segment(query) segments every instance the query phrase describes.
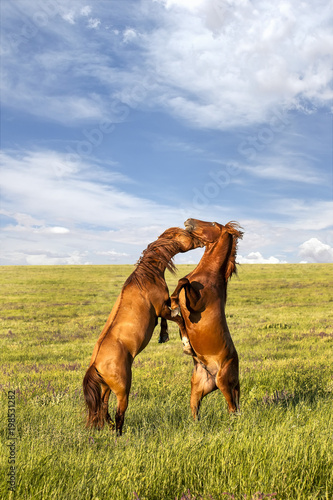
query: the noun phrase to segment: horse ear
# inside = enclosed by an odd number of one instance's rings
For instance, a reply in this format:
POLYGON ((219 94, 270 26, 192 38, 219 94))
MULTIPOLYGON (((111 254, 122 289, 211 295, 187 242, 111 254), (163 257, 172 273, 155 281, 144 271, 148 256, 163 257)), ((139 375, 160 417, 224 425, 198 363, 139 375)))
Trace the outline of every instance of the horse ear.
POLYGON ((231 277, 233 273, 237 274, 237 266, 236 259, 237 251, 238 239, 242 239, 244 233, 243 233, 241 226, 236 222, 232 221, 225 225, 226 230, 232 238, 231 248, 226 268, 225 275, 225 279, 226 283, 231 277))

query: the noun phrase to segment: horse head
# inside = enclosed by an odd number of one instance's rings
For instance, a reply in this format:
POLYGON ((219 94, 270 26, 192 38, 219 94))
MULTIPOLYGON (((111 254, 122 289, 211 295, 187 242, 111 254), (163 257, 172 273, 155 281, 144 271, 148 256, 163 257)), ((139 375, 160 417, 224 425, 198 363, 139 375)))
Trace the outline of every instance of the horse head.
MULTIPOLYGON (((187 231, 206 246, 206 251, 212 252, 218 246, 223 246, 226 250, 225 254, 226 260, 224 268, 225 268, 225 280, 227 281, 236 270, 236 256, 238 239, 241 239, 243 235, 240 225, 236 222, 231 221, 224 225, 214 222, 206 222, 191 218, 186 220, 184 224, 187 231)), ((213 258, 217 258, 215 254, 213 258)))
POLYGON ((224 226, 216 222, 206 222, 191 218, 186 220, 184 224, 187 232, 196 237, 202 242, 205 246, 210 243, 215 243, 220 237, 222 233, 224 226))

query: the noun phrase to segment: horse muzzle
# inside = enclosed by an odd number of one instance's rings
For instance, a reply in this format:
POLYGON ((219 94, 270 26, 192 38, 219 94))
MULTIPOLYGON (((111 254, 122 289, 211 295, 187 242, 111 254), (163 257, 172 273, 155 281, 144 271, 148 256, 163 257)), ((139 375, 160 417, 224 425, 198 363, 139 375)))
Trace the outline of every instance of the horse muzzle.
POLYGON ((194 230, 195 228, 195 224, 193 219, 190 218, 188 219, 184 222, 185 229, 190 232, 194 230))

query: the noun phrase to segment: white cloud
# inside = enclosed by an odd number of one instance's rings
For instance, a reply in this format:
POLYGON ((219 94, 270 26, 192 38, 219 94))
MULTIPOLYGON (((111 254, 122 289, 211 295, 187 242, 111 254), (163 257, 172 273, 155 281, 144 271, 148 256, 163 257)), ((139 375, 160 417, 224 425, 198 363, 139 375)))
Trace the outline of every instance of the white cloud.
MULTIPOLYGON (((65 154, 44 150, 38 151, 3 151, 2 156, 2 212, 4 219, 2 254, 3 263, 31 263, 31 255, 45 255, 40 262, 50 259, 71 259, 74 252, 88 252, 83 261, 99 263, 105 258, 117 263, 136 262, 144 248, 168 227, 181 226, 189 216, 205 220, 216 220, 222 223, 235 219, 241 221, 245 231, 244 239, 239 242, 239 261, 255 263, 281 263, 286 261, 295 261, 295 252, 301 243, 313 237, 325 242, 332 225, 333 202, 304 202, 294 199, 273 199, 266 203, 265 220, 262 219, 262 209, 258 210, 258 219, 249 219, 245 208, 230 205, 221 206, 211 203, 205 208, 199 210, 188 204, 181 208, 176 204, 171 206, 159 204, 132 194, 132 181, 114 170, 112 165, 107 169, 82 159, 81 163, 69 162, 65 154), (279 223, 270 221, 270 217, 284 221, 279 223)), ((181 263, 198 261, 197 254, 192 253, 177 257, 181 263)), ((327 244, 316 255, 318 260, 329 253, 327 244)), ((309 248, 305 245, 299 257, 303 260, 310 260, 310 256, 304 253, 309 248)), ((33 257, 35 263, 39 257, 33 257)))
POLYGON ((124 43, 128 43, 131 42, 137 38, 137 33, 135 30, 131 28, 127 28, 123 33, 123 39, 124 43))
POLYGON ((48 232, 52 234, 67 234, 71 231, 68 228, 56 226, 54 227, 45 228, 45 232, 48 232))
POLYGON ((260 252, 252 252, 247 255, 247 257, 243 257, 242 255, 238 255, 237 258, 237 262, 241 264, 281 264, 286 263, 286 261, 280 260, 276 257, 272 256, 268 258, 264 258, 260 252))
POLYGON ((164 5, 168 9, 169 9, 173 7, 180 7, 190 11, 196 10, 203 4, 202 0, 154 0, 164 5))
MULTIPOLYGON (((329 55, 333 48, 330 5, 322 0, 318 3, 283 0, 273 3, 262 0, 213 0, 172 0, 156 2, 160 10, 149 9, 151 0, 141 0, 135 27, 128 27, 123 32, 123 48, 116 44, 122 67, 115 66, 104 50, 105 42, 112 47, 111 30, 103 30, 101 20, 105 18, 105 4, 94 4, 94 17, 87 18, 91 13, 91 6, 72 1, 70 11, 63 6, 58 8, 65 23, 56 15, 50 15, 44 29, 50 36, 58 38, 57 53, 70 71, 64 71, 64 67, 49 69, 52 62, 51 46, 47 43, 43 50, 34 50, 36 38, 20 39, 20 44, 29 50, 28 63, 26 52, 11 46, 9 39, 4 38, 3 79, 3 99, 7 104, 37 115, 51 117, 66 124, 81 120, 94 120, 102 118, 110 111, 110 96, 120 92, 127 95, 139 82, 146 90, 140 104, 164 108, 173 114, 186 120, 193 126, 224 129, 264 122, 270 118, 273 109, 298 109, 306 112, 329 104, 332 97, 329 55), (87 94, 75 78, 80 76, 94 79, 103 89, 99 96, 87 94), (83 17, 88 21, 88 26, 98 33, 93 44, 86 44, 86 25, 77 21, 83 17), (125 48, 128 42, 135 44, 135 56, 125 48)), ((33 19, 36 9, 21 2, 23 11, 33 19)))
POLYGON ((73 25, 74 23, 75 25, 75 12, 72 10, 63 14, 62 17, 64 20, 73 25))
MULTIPOLYGON (((73 25, 76 21, 76 18, 81 17, 79 16, 87 17, 91 14, 92 8, 88 5, 82 8, 80 8, 79 4, 73 7, 70 11, 64 12, 62 14, 62 18, 69 23, 73 25)), ((100 24, 100 20, 91 18, 88 21, 88 27, 91 28, 95 28, 99 26, 100 24)))
POLYGON ((92 9, 91 8, 88 4, 87 6, 83 7, 80 12, 82 16, 89 16, 91 12, 92 9))
POLYGON ((12 234, 16 233, 20 233, 21 235, 30 233, 31 234, 56 235, 64 235, 70 233, 70 231, 68 228, 56 226, 51 227, 47 227, 40 223, 40 220, 37 224, 37 220, 32 224, 28 222, 29 218, 30 220, 34 219, 24 213, 26 221, 22 224, 19 222, 20 218, 18 218, 15 213, 11 214, 11 219, 16 220, 17 224, 13 225, 8 225, 6 228, 6 232, 12 234))
POLYGON ((250 173, 254 176, 264 179, 284 181, 289 181, 297 183, 312 184, 310 185, 319 184, 325 184, 325 181, 318 171, 305 164, 298 157, 296 163, 294 159, 283 158, 282 153, 280 157, 264 158, 260 162, 252 166, 247 165, 243 165, 242 169, 250 173))
POLYGON ((296 230, 297 231, 317 232, 325 229, 329 229, 333 224, 333 201, 304 200, 293 198, 283 198, 272 200, 271 204, 268 208, 276 213, 281 219, 282 215, 285 219, 283 225, 287 231, 291 232, 296 230))
POLYGON ((21 63, 21 77, 17 80, 11 71, 4 71, 2 78, 2 101, 15 108, 19 109, 24 112, 45 118, 50 121, 56 121, 69 125, 81 120, 100 122, 103 117, 112 116, 111 102, 107 105, 102 98, 95 93, 80 95, 77 89, 73 89, 71 83, 67 81, 68 89, 63 93, 63 88, 67 82, 63 80, 64 68, 71 72, 71 61, 69 55, 56 54, 52 52, 40 56, 39 61, 32 57, 30 67, 26 68, 26 63, 21 63), (37 86, 36 75, 45 73, 53 76, 49 78, 42 78, 37 86))
MULTIPOLYGON (((308 238, 316 237, 329 244, 333 243, 333 201, 307 200, 303 200, 294 198, 280 197, 277 195, 272 195, 270 199, 265 200, 264 206, 259 202, 258 206, 251 207, 251 219, 245 208, 235 207, 237 212, 229 214, 237 220, 241 221, 245 231, 244 239, 239 243, 242 248, 244 247, 243 253, 253 251, 264 248, 275 247, 284 248, 286 252, 292 251, 308 238)), ((221 209, 221 213, 225 212, 221 209)))
POLYGON ((121 256, 128 256, 128 254, 126 253, 121 252, 117 252, 114 250, 110 250, 106 251, 97 251, 96 253, 97 255, 101 255, 110 257, 115 258, 121 256))
POLYGON ((200 260, 203 255, 205 248, 198 248, 186 253, 180 253, 176 255, 174 260, 176 265, 187 264, 197 264, 200 260))
MULTIPOLYGON (((80 164, 69 162, 66 154, 62 154, 51 151, 28 152, 18 155, 14 152, 2 153, 2 177, 3 191, 7 200, 15 200, 15 212, 27 213, 32 217, 36 217, 42 213, 49 225, 53 226, 52 221, 68 221, 70 227, 70 222, 109 226, 111 221, 112 226, 119 227, 130 220, 148 221, 153 213, 156 221, 156 213, 169 213, 176 213, 176 209, 170 209, 156 204, 146 199, 140 198, 116 187, 119 182, 125 183, 127 178, 116 172, 110 172, 109 177, 104 174, 105 183, 101 183, 98 174, 98 167, 83 160, 80 164)), ((13 213, 11 203, 7 201, 4 205, 4 210, 13 213)))
MULTIPOLYGON (((300 255, 297 251, 300 247, 301 243, 310 238, 314 234, 320 239, 325 241, 328 247, 333 241, 333 232, 329 228, 329 219, 326 220, 327 225, 321 228, 310 221, 308 226, 303 220, 298 218, 298 212, 293 217, 291 209, 290 216, 290 220, 282 222, 273 222, 269 220, 267 212, 273 212, 274 219, 279 218, 279 212, 274 212, 268 205, 266 213, 267 220, 260 220, 259 214, 257 219, 247 219, 246 216, 240 217, 244 230, 244 237, 239 242, 238 260, 242 263, 274 263, 299 262, 299 257, 310 262, 310 256, 307 260, 305 254, 300 255)), ((320 214, 323 204, 309 205, 307 213, 304 216, 304 221, 312 216, 316 219, 316 212, 320 214)), ((332 225, 332 216, 330 219, 332 225)))
POLYGON ((316 10, 313 3, 297 3, 283 0, 273 4, 262 0, 252 2, 236 0, 228 2, 210 2, 203 0, 199 2, 173 1, 163 2, 166 6, 163 24, 147 36, 146 43, 148 67, 153 69, 157 81, 161 82, 155 94, 156 101, 168 108, 175 114, 198 126, 225 129, 236 126, 265 121, 275 106, 290 109, 311 106, 328 104, 331 94, 330 85, 331 75, 328 59, 333 46, 333 40, 329 20, 331 13, 328 4, 322 1, 316 10))
POLYGON ((2 259, 4 264, 51 263, 75 263, 80 257, 80 263, 90 262, 100 263, 102 256, 120 263, 136 262, 144 248, 168 227, 182 225, 184 219, 179 209, 156 203, 119 188, 118 183, 130 185, 130 180, 116 172, 105 173, 97 176, 96 165, 82 161, 79 165, 68 163, 65 155, 51 151, 27 151, 19 153, 14 151, 2 152, 2 184, 3 206, 2 213, 6 219, 3 231, 2 259))
POLYGON ((96 18, 90 18, 87 25, 89 29, 98 29, 101 24, 101 23, 100 19, 96 18))
POLYGON ((26 263, 30 265, 80 265, 87 264, 91 263, 87 261, 84 254, 80 254, 79 252, 74 252, 70 255, 65 257, 57 257, 41 253, 39 254, 33 254, 25 256, 26 263))
POLYGON ((302 260, 306 262, 319 263, 333 263, 333 248, 327 244, 322 243, 321 241, 316 238, 312 238, 302 243, 299 247, 299 255, 302 260))
MULTIPOLYGON (((281 148, 283 142, 271 137, 264 120, 276 120, 275 110, 297 109, 307 113, 328 102, 330 93, 327 55, 333 45, 327 3, 322 0, 317 3, 279 0, 273 4, 262 0, 159 0, 151 10, 151 0, 140 0, 135 17, 135 27, 123 29, 129 18, 124 16, 131 2, 116 3, 110 15, 108 2, 95 2, 92 7, 76 0, 71 0, 69 8, 63 0, 38 5, 41 12, 47 12, 47 21, 23 37, 19 31, 26 26, 17 15, 19 8, 31 22, 37 19, 35 3, 17 0, 18 9, 4 6, 6 33, 17 33, 19 44, 12 43, 12 37, 4 38, 3 85, 2 96, 5 105, 20 110, 9 119, 20 121, 23 112, 42 117, 48 134, 38 134, 39 141, 51 136, 56 129, 47 129, 52 120, 70 126, 92 121, 92 125, 82 125, 75 136, 86 142, 85 130, 96 128, 105 115, 114 122, 126 120, 130 107, 150 106, 154 110, 164 109, 196 126, 222 129, 240 126, 244 134, 255 132, 261 141, 255 163, 239 163, 246 175, 233 178, 229 190, 219 189, 216 198, 209 197, 203 209, 186 200, 190 183, 185 183, 183 211, 178 208, 178 192, 175 186, 173 208, 132 194, 135 190, 134 183, 111 166, 110 170, 80 154, 77 162, 53 151, 5 152, 3 169, 4 193, 3 213, 8 217, 5 234, 21 262, 26 263, 24 255, 45 255, 47 259, 70 259, 75 249, 88 248, 87 260, 109 251, 109 258, 136 260, 142 249, 168 226, 181 224, 188 216, 224 222, 235 217, 246 225, 246 218, 258 216, 246 229, 241 254, 250 260, 289 259, 301 243, 314 237, 326 244, 322 233, 332 226, 333 201, 318 201, 329 183, 328 174, 324 174, 322 148, 312 146, 313 158, 294 156, 290 147, 281 148), (245 198, 238 202, 232 193, 236 183, 242 187, 245 198), (263 179, 273 188, 255 198, 254 193, 263 187, 263 179), (300 184, 300 192, 293 195, 295 183, 300 184), (96 30, 87 37, 87 24, 96 30), (283 181, 287 187, 285 191, 278 191, 283 181), (241 208, 249 200, 249 211, 241 208), (107 18, 110 25, 107 31, 104 22, 107 18), (261 122, 259 127, 246 127, 261 122), (7 24, 9 11, 12 22, 7 24)), ((204 151, 189 138, 187 146, 184 134, 173 149, 206 155, 206 161, 213 161, 209 147, 204 151)), ((298 130, 291 124, 284 135, 290 138, 289 146, 298 130)), ((311 137, 322 135, 320 128, 312 124, 311 137)), ((77 140, 65 142, 77 152, 77 140)), ((304 135, 294 150, 303 150, 304 135)), ((228 155, 232 146, 223 147, 223 155, 228 155)), ((97 152, 92 146, 92 156, 102 154, 102 148, 97 152)), ((207 170, 206 185, 213 184, 207 170)), ((200 177, 194 163, 195 179, 200 177)), ((287 118, 297 113, 284 113, 287 118)), ((178 185, 185 179, 179 175, 178 185)), ((221 142, 228 136, 221 133, 221 142)))

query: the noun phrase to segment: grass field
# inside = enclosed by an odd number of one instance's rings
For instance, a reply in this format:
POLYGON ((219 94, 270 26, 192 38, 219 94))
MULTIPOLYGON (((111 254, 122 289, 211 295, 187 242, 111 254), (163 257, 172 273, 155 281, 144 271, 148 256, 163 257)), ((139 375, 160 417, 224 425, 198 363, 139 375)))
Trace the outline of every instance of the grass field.
MULTIPOLYGON (((129 407, 126 416, 123 437, 117 438, 107 429, 100 431, 85 430, 82 380, 95 343, 123 283, 133 268, 128 266, 2 267, 1 272, 1 447, 0 498, 75 500, 87 499, 100 500, 191 500, 328 499, 333 499, 333 265, 242 265, 229 285, 227 311, 229 327, 240 358, 241 394, 241 416, 230 418, 222 393, 215 391, 203 400, 200 422, 194 423, 190 417, 189 401, 192 360, 183 354, 176 327, 170 324, 170 342, 158 345, 158 327, 148 347, 135 359, 129 407), (15 481, 15 493, 8 490, 15 481)), ((177 277, 168 276, 170 291, 175 287, 177 279, 189 272, 192 266, 180 266, 177 277)), ((116 402, 113 398, 110 404, 113 412, 116 402)))

